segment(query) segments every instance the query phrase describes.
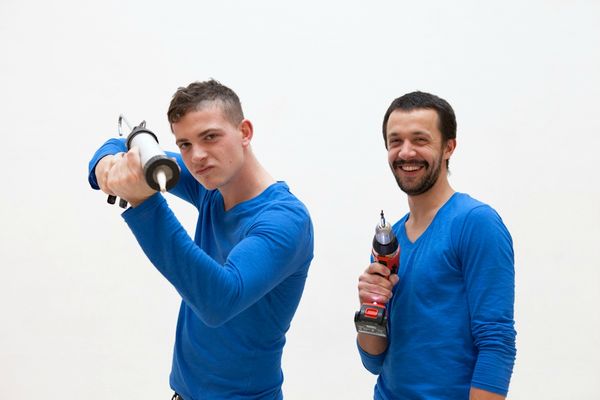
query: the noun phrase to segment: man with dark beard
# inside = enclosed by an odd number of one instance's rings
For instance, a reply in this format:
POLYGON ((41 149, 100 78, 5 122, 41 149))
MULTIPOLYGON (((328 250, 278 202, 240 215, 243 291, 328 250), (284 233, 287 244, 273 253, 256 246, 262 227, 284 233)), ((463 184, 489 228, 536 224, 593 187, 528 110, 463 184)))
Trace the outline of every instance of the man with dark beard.
POLYGON ((388 154, 388 161, 399 187, 408 195, 409 213, 392 227, 400 246, 400 266, 397 274, 390 275, 389 268, 373 262, 359 278, 358 289, 360 302, 386 304, 389 315, 387 338, 359 333, 357 339, 360 356, 366 369, 379 376, 374 391, 374 399, 459 399, 484 400, 503 399, 507 394, 516 352, 513 311, 514 305, 514 257, 511 237, 498 214, 489 206, 462 193, 455 192, 448 182, 449 160, 456 146, 456 119, 451 106, 444 100, 428 93, 413 92, 394 100, 386 112, 383 123, 383 135, 388 154))

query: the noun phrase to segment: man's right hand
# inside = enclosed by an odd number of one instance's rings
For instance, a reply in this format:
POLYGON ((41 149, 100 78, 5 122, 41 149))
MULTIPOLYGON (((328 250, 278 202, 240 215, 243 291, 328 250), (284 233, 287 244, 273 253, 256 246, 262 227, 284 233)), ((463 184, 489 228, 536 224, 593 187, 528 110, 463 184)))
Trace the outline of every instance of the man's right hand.
MULTIPOLYGON (((358 289, 360 304, 369 303, 387 304, 392 296, 392 290, 399 280, 397 274, 391 274, 390 269, 379 263, 371 263, 368 267, 359 277, 358 289)), ((387 349, 388 343, 387 339, 382 337, 359 333, 357 339, 361 348, 369 354, 376 355, 383 353, 387 349)))
POLYGON ((392 288, 398 283, 399 279, 397 274, 391 274, 391 271, 385 266, 379 263, 371 263, 368 267, 359 277, 358 289, 360 304, 367 303, 371 303, 375 302, 379 304, 387 304, 392 296, 392 288))

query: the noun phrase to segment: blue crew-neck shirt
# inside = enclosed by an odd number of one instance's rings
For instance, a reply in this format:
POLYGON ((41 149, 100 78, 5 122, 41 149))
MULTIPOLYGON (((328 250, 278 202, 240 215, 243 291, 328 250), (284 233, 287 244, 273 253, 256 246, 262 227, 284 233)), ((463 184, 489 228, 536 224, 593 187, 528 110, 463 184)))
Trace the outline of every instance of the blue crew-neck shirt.
MULTIPOLYGON (((178 154, 171 153, 182 169, 179 181, 171 192, 196 206, 199 213, 194 240, 190 237, 174 215, 161 194, 157 193, 139 205, 124 212, 123 216, 148 258, 178 291, 182 298, 177 326, 170 383, 172 388, 187 400, 214 399, 281 399, 283 377, 281 359, 286 334, 301 297, 313 253, 313 228, 308 211, 283 182, 274 183, 256 197, 241 203, 226 211, 219 190, 205 190, 189 173, 178 154)), ((121 140, 111 140, 99 149, 90 163, 90 183, 97 189, 94 169, 97 162, 105 155, 127 150, 121 140)))

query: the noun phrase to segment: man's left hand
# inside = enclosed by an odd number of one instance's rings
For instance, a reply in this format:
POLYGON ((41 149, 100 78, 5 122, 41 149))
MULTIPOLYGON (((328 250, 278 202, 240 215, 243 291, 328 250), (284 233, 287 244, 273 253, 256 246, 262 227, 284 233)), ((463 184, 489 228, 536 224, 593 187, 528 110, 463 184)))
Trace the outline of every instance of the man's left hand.
POLYGON ((138 148, 133 147, 126 153, 120 153, 108 172, 106 183, 108 189, 117 196, 128 201, 134 207, 135 207, 154 194, 156 191, 149 187, 145 179, 141 162, 138 148))

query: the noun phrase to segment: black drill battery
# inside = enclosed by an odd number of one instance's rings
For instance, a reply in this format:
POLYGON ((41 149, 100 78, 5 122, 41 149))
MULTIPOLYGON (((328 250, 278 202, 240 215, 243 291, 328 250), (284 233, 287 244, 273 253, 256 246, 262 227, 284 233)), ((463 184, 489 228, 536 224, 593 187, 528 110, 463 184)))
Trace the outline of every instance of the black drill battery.
POLYGON ((364 303, 361 307, 359 311, 355 312, 354 320, 357 332, 382 337, 387 337, 387 312, 385 306, 374 304, 368 304, 364 303))

